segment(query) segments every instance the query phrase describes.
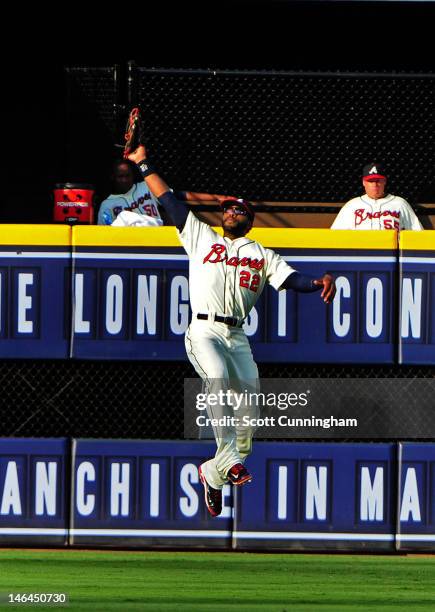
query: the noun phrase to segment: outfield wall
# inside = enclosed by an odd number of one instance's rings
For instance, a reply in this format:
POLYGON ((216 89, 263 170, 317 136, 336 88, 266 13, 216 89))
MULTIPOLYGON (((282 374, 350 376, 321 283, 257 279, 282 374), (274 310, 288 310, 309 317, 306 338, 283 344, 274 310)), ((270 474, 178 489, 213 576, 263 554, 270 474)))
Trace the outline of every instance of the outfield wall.
MULTIPOLYGON (((174 228, 134 228, 46 226, 4 226, 0 227, 0 339, 0 358, 21 358, 159 360, 185 360, 184 336, 190 317, 187 256, 180 245, 174 228)), ((257 362, 311 363, 434 364, 435 324, 435 286, 433 269, 435 245, 435 231, 401 233, 391 232, 280 229, 253 229, 252 237, 281 253, 292 267, 316 277, 329 270, 336 277, 337 295, 331 307, 326 308, 318 296, 275 291, 268 286, 244 325, 257 362)))
POLYGON ((140 441, 41 439, 5 439, 0 439, 0 546, 29 546, 175 548, 242 550, 257 549, 274 550, 435 551, 435 444, 419 443, 378 444, 258 442, 247 463, 255 479, 241 488, 224 486, 221 517, 211 518, 206 510, 197 466, 214 452, 215 443, 199 441, 140 441))

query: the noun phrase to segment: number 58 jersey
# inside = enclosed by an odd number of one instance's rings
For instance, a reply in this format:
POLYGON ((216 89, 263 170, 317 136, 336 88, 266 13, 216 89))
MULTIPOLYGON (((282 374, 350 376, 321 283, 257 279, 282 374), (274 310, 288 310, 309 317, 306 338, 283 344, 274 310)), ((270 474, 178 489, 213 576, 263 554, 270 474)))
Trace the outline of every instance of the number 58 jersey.
POLYGON ((242 318, 245 319, 261 294, 266 282, 278 290, 287 277, 295 271, 278 254, 247 237, 242 237, 232 240, 221 236, 207 224, 198 219, 190 211, 183 229, 178 235, 189 257, 189 290, 192 313, 212 313, 242 318))

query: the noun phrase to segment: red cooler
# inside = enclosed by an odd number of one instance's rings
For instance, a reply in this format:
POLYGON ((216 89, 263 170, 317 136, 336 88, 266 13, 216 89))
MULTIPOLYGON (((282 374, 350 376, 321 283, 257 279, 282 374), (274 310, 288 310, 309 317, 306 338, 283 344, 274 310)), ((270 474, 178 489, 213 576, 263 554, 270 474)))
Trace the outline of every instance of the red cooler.
POLYGON ((94 204, 93 200, 95 191, 93 185, 78 183, 59 183, 55 185, 54 194, 54 222, 74 224, 93 224, 94 220, 94 204))

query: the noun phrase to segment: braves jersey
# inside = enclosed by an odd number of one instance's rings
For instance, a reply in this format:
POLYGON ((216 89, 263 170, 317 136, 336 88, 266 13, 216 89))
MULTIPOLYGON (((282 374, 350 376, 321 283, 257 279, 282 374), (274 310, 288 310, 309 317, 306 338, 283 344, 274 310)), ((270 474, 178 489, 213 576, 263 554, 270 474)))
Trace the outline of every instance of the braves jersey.
POLYGON ((343 206, 333 223, 330 229, 357 230, 421 230, 423 229, 414 211, 407 201, 400 197, 389 194, 383 198, 375 200, 365 194, 361 196, 352 199, 343 206))
POLYGON ((192 313, 205 313, 232 316, 245 319, 255 304, 267 282, 278 290, 287 277, 295 271, 275 252, 246 237, 241 237, 234 240, 223 237, 212 229, 209 225, 199 220, 190 211, 183 229, 179 234, 182 243, 189 257, 189 288, 192 313))
POLYGON ((129 191, 124 194, 114 194, 110 195, 101 203, 98 215, 98 225, 111 225, 121 211, 126 210, 134 212, 157 221, 159 226, 163 224, 158 208, 158 201, 155 197, 149 190, 145 182, 141 182, 134 185, 129 191))

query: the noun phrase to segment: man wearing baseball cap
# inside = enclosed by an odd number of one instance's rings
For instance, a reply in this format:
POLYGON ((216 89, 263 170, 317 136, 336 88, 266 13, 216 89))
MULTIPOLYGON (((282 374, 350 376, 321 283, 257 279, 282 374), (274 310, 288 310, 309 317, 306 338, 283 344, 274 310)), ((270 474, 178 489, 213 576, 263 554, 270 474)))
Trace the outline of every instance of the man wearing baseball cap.
POLYGON ((419 230, 423 229, 413 209, 405 199, 391 194, 386 191, 387 175, 383 164, 374 161, 365 165, 362 170, 362 183, 365 191, 363 195, 352 199, 343 206, 333 223, 330 229, 338 229, 351 230, 355 229, 366 230, 419 230))
POLYGON ((222 235, 196 217, 183 202, 176 197, 148 159, 146 147, 142 144, 127 157, 135 162, 150 190, 166 210, 177 228, 179 238, 189 258, 189 294, 192 316, 185 338, 186 353, 197 374, 202 378, 208 401, 206 409, 216 442, 215 455, 202 463, 197 471, 204 490, 205 505, 212 517, 220 516, 222 510, 224 485, 228 483, 238 487, 250 482, 253 477, 243 463, 252 451, 252 442, 256 427, 255 421, 259 415, 259 406, 244 401, 235 415, 233 404, 226 399, 229 393, 257 393, 259 387, 257 367, 243 325, 267 283, 277 291, 291 289, 305 294, 321 290, 320 297, 326 305, 332 303, 335 293, 335 280, 328 272, 316 279, 297 272, 277 253, 263 246, 247 235, 252 227, 255 215, 254 207, 247 200, 223 196, 219 201, 222 211, 222 235))

